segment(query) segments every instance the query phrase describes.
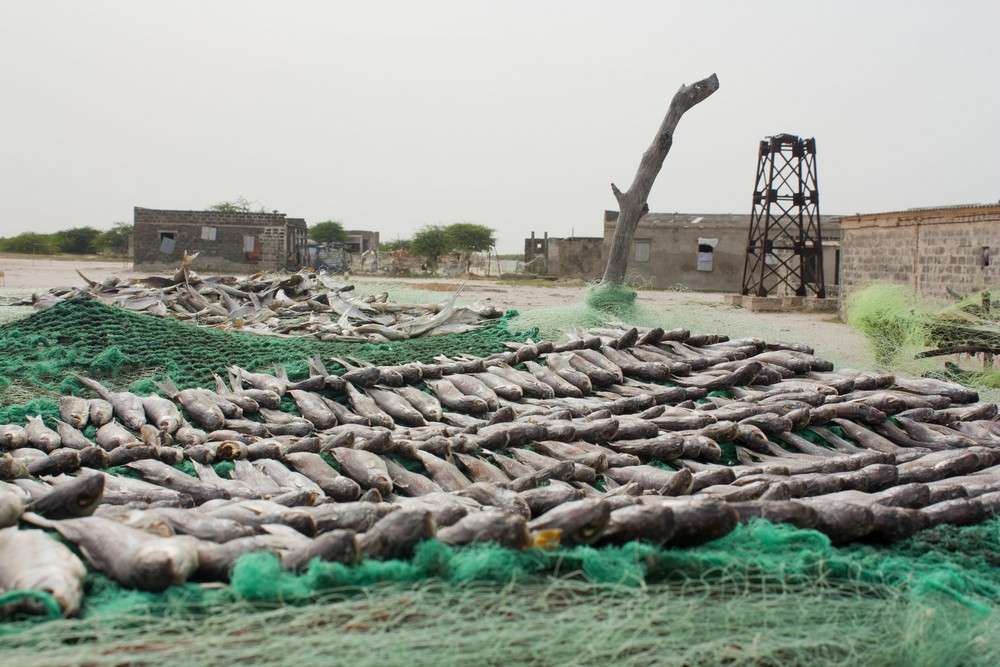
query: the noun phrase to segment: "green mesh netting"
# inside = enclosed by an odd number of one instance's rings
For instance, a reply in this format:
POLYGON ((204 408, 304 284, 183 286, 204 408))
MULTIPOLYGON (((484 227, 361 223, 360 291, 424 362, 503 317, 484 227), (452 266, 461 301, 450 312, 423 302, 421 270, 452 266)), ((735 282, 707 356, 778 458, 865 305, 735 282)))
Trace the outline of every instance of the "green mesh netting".
POLYGON ((852 294, 847 301, 847 323, 868 337, 878 362, 889 367, 907 352, 909 357, 913 358, 913 351, 924 347, 927 342, 927 326, 931 317, 931 308, 915 296, 912 290, 904 286, 890 283, 876 283, 852 294))
POLYGON ((273 555, 247 555, 235 566, 230 587, 204 588, 192 583, 157 594, 123 590, 98 575, 89 576, 82 619, 52 621, 22 620, 0 625, 0 648, 10 664, 220 664, 314 664, 318 661, 366 665, 385 664, 389 656, 405 656, 406 665, 466 664, 472 655, 483 664, 846 665, 992 665, 1000 658, 1000 625, 992 609, 1000 590, 1000 571, 994 565, 1000 545, 1000 519, 974 527, 941 526, 891 548, 870 546, 834 547, 818 532, 754 522, 713 543, 690 549, 663 549, 641 543, 600 550, 586 547, 518 552, 486 546, 451 548, 432 541, 420 545, 411 561, 368 562, 353 567, 315 562, 301 576, 283 572, 273 555))
POLYGON ((988 292, 976 293, 945 307, 941 307, 921 298, 906 286, 888 283, 874 283, 850 295, 847 304, 847 323, 867 337, 878 363, 899 373, 912 376, 925 375, 954 380, 970 386, 993 389, 982 396, 986 400, 997 400, 1000 396, 1000 370, 995 368, 993 354, 979 354, 976 360, 966 366, 979 366, 975 368, 961 368, 946 357, 936 356, 921 358, 917 356, 932 350, 962 349, 963 344, 1000 348, 1000 305, 994 303, 988 292))
POLYGON ((504 350, 503 342, 537 336, 537 330, 511 331, 507 321, 517 313, 513 310, 501 319, 488 321, 474 332, 418 338, 378 345, 326 342, 315 340, 256 335, 233 330, 208 329, 167 318, 159 318, 108 306, 96 300, 79 296, 0 328, 0 346, 5 352, 0 361, 0 423, 23 420, 25 414, 59 415, 55 401, 61 393, 80 393, 81 385, 67 374, 76 372, 106 380, 112 386, 129 388, 144 394, 155 390, 150 380, 170 376, 180 388, 195 386, 214 386, 211 374, 234 364, 250 370, 267 369, 277 364, 284 364, 293 379, 306 375, 305 360, 317 354, 325 357, 348 355, 383 365, 432 360, 434 356, 459 351, 483 356, 504 350))

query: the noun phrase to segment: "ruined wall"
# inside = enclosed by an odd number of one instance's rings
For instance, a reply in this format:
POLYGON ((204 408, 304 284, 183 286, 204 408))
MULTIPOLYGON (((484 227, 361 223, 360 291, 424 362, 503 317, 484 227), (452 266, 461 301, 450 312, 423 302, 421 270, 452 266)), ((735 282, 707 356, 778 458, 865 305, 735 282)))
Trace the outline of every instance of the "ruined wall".
POLYGON ((187 254, 200 253, 193 267, 200 271, 252 271, 297 268, 296 250, 305 244, 306 224, 302 219, 286 218, 284 214, 160 210, 135 207, 133 238, 135 268, 142 270, 160 270, 177 268, 186 250, 187 254))
POLYGON ((556 276, 561 279, 590 280, 596 280, 601 278, 604 270, 603 238, 548 239, 548 245, 547 274, 556 276))
POLYGON ((842 219, 842 239, 841 282, 845 294, 856 290, 874 281, 887 281, 906 285, 922 296, 941 301, 952 300, 947 288, 963 295, 1000 286, 1000 206, 990 205, 917 210, 856 216, 842 219))

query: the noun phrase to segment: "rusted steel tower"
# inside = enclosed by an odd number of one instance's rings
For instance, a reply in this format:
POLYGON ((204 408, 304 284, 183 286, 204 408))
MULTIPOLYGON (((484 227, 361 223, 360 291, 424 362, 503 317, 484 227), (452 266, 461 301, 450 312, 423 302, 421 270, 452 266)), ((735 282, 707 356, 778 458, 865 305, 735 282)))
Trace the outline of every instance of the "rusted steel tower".
POLYGON ((816 167, 816 143, 814 138, 804 139, 788 133, 765 138, 760 142, 759 155, 741 294, 759 296, 772 294, 825 297, 818 185, 816 167))

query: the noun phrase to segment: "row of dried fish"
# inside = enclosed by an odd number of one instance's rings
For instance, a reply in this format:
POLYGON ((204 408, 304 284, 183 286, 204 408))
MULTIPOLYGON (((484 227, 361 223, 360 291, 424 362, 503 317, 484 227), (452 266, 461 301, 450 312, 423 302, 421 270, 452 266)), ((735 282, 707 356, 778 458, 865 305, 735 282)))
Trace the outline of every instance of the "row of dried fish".
POLYGON ((111 305, 160 317, 171 317, 213 328, 234 328, 253 333, 294 337, 308 337, 326 341, 382 343, 424 336, 466 332, 481 326, 484 320, 502 315, 495 307, 478 305, 460 306, 456 304, 461 287, 444 303, 400 304, 388 301, 388 294, 351 296, 354 286, 337 281, 329 274, 304 271, 292 274, 263 273, 243 278, 228 276, 200 277, 187 267, 196 255, 185 258, 185 265, 171 278, 154 276, 132 280, 111 277, 99 283, 80 274, 87 284, 87 288, 61 287, 23 299, 18 305, 52 306, 64 299, 82 295, 95 297, 111 305))
MULTIPOLYGON (((407 558, 420 541, 434 538, 456 545, 490 541, 517 550, 552 544, 618 544, 638 539, 658 544, 689 547, 727 534, 740 522, 757 518, 821 530, 838 543, 860 539, 888 542, 941 523, 970 524, 1000 511, 1000 456, 996 449, 979 448, 975 451, 938 453, 904 467, 912 479, 948 474, 935 481, 914 481, 881 489, 836 491, 809 498, 735 497, 714 492, 716 485, 686 497, 644 492, 634 483, 586 498, 580 488, 557 480, 520 490, 480 481, 454 493, 435 491, 412 499, 305 504, 309 495, 299 491, 296 503, 290 493, 268 500, 252 498, 210 499, 188 509, 162 499, 150 502, 147 493, 168 496, 170 485, 142 490, 143 482, 96 473, 52 480, 53 486, 21 481, 16 487, 0 485, 1 526, 17 522, 22 505, 27 502, 26 524, 53 530, 79 549, 90 565, 123 585, 157 591, 191 579, 207 581, 224 580, 238 556, 265 550, 279 555, 285 568, 298 571, 314 558, 351 564, 363 558, 407 558), (102 501, 102 493, 121 493, 126 487, 135 499, 121 506, 102 501)), ((4 558, 0 589, 42 589, 52 594, 68 615, 79 610, 85 569, 75 554, 40 531, 21 526, 0 530, 0 553, 4 558)), ((743 487, 762 484, 762 473, 743 470, 743 487)), ((854 465, 847 456, 839 458, 841 465, 854 465)), ((860 467, 858 473, 883 464, 860 467)), ((31 611, 30 600, 19 605, 31 611)))
MULTIPOLYGON (((261 549, 278 553, 286 567, 297 569, 314 556, 339 561, 407 556, 415 543, 434 536, 453 545, 486 540, 519 549, 548 544, 613 543, 637 539, 673 545, 695 544, 727 533, 740 521, 758 517, 821 530, 837 542, 899 539, 929 525, 977 522, 1000 506, 1000 456, 997 408, 957 385, 833 370, 809 350, 674 331, 602 330, 562 345, 530 344, 488 359, 455 359, 398 367, 352 367, 334 376, 314 362, 312 376, 295 384, 283 376, 230 371, 240 389, 292 396, 303 418, 257 406, 267 426, 308 422, 303 435, 247 432, 224 428, 209 432, 185 425, 175 404, 160 397, 135 397, 93 385, 103 399, 64 398, 58 443, 40 437, 45 424, 29 423, 21 443, 17 429, 2 430, 0 472, 13 481, 0 492, 0 526, 22 524, 0 532, 0 540, 28 540, 36 551, 44 542, 26 523, 57 531, 87 555, 91 565, 124 584, 157 590, 188 578, 222 580, 238 554, 261 549), (439 409, 412 426, 379 405, 378 392, 405 397, 407 388, 438 402, 439 409), (520 363, 521 395, 487 394, 466 379, 520 363), (104 421, 126 431, 130 440, 80 443, 79 427, 104 421), (529 363, 591 385, 586 393, 559 396, 529 363), (346 416, 329 425, 310 421, 307 394, 340 404, 346 416), (84 469, 110 466, 112 458, 142 480, 84 469), (434 393, 435 378, 462 394, 449 406, 447 389, 434 393), (675 386, 663 386, 648 376, 665 368, 675 386), (719 465, 725 445, 740 464, 719 465), (226 477, 208 463, 233 461, 226 477), (188 459, 194 476, 171 466, 188 459), (660 358, 643 362, 637 349, 660 358), (430 392, 414 389, 421 380, 430 392)), ((62 582, 79 578, 69 559, 54 555, 37 563, 64 563, 62 582)), ((0 577, 1 588, 30 579, 18 566, 0 577)), ((72 611, 72 595, 59 588, 65 610, 72 611)), ((242 423, 263 424, 234 415, 222 427, 242 423)), ((196 401, 218 405, 217 398, 201 396, 196 401)))

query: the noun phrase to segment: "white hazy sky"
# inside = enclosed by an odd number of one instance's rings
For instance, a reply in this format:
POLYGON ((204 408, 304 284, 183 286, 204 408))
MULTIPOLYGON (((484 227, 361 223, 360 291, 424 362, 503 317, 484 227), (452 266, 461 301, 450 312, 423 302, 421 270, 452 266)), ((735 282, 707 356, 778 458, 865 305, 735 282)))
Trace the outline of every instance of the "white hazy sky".
POLYGON ((0 0, 0 236, 132 220, 132 206, 197 210, 238 196, 311 222, 338 218, 349 228, 379 230, 384 239, 408 236, 422 225, 468 221, 496 228, 500 252, 519 252, 531 231, 558 236, 600 236, 603 210, 617 207, 608 184, 627 188, 676 88, 717 72, 721 90, 686 114, 649 200, 651 211, 749 214, 759 139, 782 132, 816 137, 822 213, 840 214, 989 201, 1000 199, 1000 4, 994 0, 960 2, 890 1, 647 2, 430 0, 382 2, 260 1, 0 0))

